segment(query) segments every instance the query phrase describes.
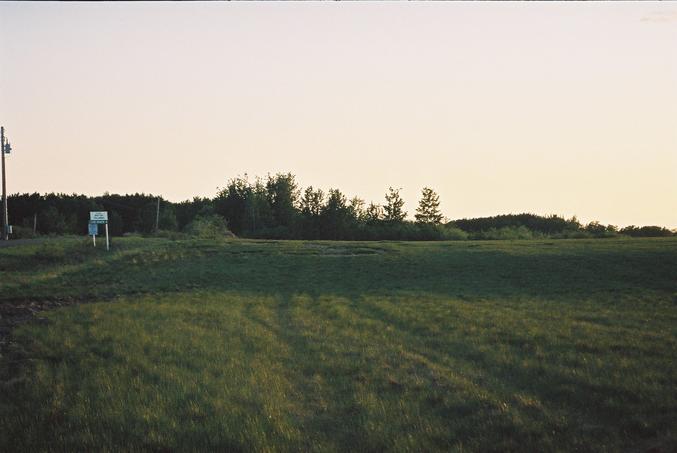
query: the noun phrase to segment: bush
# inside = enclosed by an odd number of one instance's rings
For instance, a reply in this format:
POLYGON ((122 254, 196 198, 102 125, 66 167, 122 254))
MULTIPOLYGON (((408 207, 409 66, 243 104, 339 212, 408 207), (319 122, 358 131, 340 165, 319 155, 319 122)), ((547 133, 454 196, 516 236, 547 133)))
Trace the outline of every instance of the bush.
POLYGON ((471 239, 490 240, 508 240, 531 239, 536 239, 546 237, 542 234, 531 230, 524 226, 509 226, 511 227, 491 228, 471 235, 471 239))
POLYGON ((441 231, 441 239, 446 240, 468 240, 468 233, 459 228, 452 225, 439 225, 438 227, 441 231))
POLYGON ((234 236, 229 230, 228 232, 226 221, 221 217, 217 215, 208 215, 204 216, 200 216, 187 225, 186 229, 186 233, 194 237, 205 239, 221 239, 234 236))
POLYGON ((624 228, 620 230, 620 234, 627 235, 633 237, 668 237, 673 235, 673 232, 665 228, 658 226, 649 226, 637 227, 633 225, 624 228))

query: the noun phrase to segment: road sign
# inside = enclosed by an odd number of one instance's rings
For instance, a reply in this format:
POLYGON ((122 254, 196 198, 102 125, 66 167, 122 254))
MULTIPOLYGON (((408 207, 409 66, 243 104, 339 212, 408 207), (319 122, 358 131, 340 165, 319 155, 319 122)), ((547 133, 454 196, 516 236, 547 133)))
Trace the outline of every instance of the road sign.
POLYGON ((90 223, 101 224, 107 224, 108 222, 108 212, 106 211, 90 211, 90 223))
MULTIPOLYGON (((106 249, 109 250, 110 246, 108 228, 108 211, 90 211, 90 218, 89 227, 91 232, 92 224, 98 228, 98 224, 105 224, 106 242, 106 249)), ((92 235, 94 246, 96 246, 96 235, 92 235)))
POLYGON ((88 226, 88 234, 91 236, 96 236, 98 233, 98 224, 96 223, 89 223, 88 226))

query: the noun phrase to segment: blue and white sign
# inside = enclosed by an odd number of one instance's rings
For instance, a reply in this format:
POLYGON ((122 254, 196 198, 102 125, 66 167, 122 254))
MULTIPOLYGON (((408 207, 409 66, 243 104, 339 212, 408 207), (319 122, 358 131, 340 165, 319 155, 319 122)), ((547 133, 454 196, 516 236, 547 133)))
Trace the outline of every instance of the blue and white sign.
POLYGON ((89 223, 88 226, 88 234, 91 236, 96 236, 98 233, 98 224, 96 223, 89 223))
POLYGON ((106 211, 90 211, 90 223, 103 224, 107 224, 108 222, 108 212, 106 211))

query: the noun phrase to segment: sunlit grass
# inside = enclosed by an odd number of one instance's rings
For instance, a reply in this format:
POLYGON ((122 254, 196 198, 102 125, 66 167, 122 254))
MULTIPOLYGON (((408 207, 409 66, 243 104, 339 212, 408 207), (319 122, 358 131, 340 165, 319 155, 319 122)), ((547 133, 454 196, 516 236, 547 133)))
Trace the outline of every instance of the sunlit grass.
MULTIPOLYGON (((20 297, 104 298, 105 302, 84 304, 49 312, 47 324, 22 326, 15 334, 18 349, 2 363, 6 380, 0 390, 0 450, 62 450, 421 451, 520 451, 623 450, 648 440, 670 441, 677 418, 677 281, 677 240, 443 243, 328 243, 235 241, 230 243, 121 241, 117 253, 85 255, 64 272, 53 271, 66 257, 9 274, 0 287, 7 302, 20 297)), ((32 259, 34 251, 14 252, 17 263, 32 259)), ((67 254, 80 252, 81 243, 64 244, 67 254)))

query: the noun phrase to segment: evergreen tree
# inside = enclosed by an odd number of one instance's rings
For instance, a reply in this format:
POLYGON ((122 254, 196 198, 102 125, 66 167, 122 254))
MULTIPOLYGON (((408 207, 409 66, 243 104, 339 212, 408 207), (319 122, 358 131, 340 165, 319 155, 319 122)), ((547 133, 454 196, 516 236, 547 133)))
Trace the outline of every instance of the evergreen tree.
POLYGON ((391 222, 402 222, 406 217, 407 213, 403 209, 404 201, 399 194, 399 189, 394 189, 389 186, 389 190, 385 197, 387 203, 383 208, 385 212, 384 220, 391 222))
POLYGON ((442 223, 443 217, 439 209, 440 202, 439 201, 439 197, 432 189, 425 187, 422 191, 422 197, 416 210, 415 218, 418 223, 437 224, 442 223))

